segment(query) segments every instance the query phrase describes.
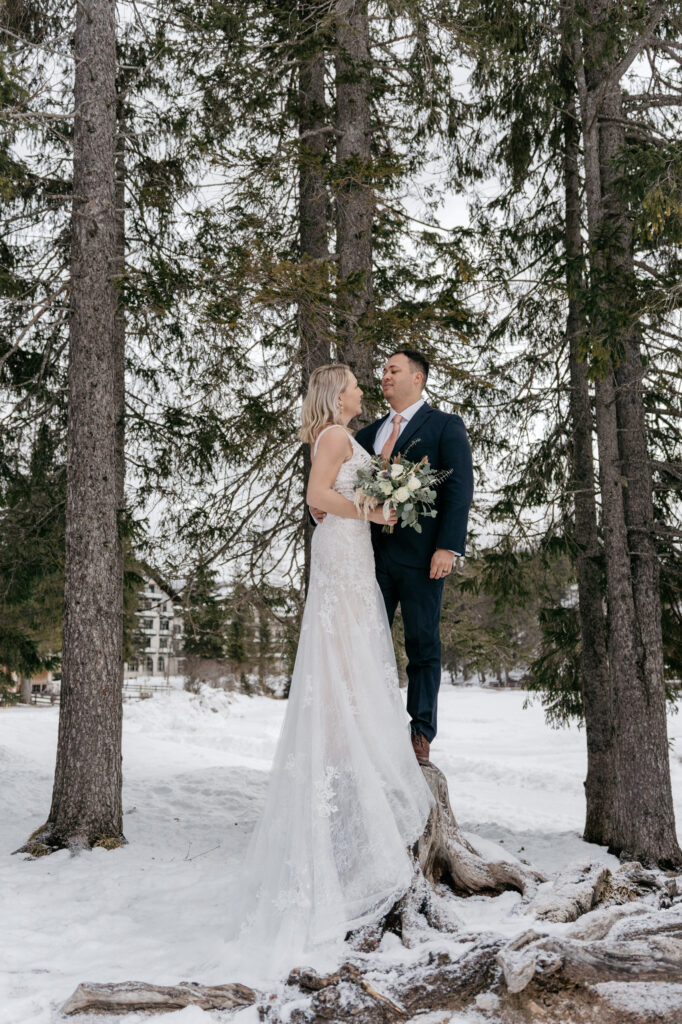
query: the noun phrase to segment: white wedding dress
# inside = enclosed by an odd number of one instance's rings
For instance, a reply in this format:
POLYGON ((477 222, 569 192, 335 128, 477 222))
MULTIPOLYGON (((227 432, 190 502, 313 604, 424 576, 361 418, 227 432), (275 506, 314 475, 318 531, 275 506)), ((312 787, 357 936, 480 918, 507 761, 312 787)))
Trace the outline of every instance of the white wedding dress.
MULTIPOLYGON (((313 535, 310 582, 286 713, 273 764, 263 814, 250 842, 239 882, 233 921, 242 955, 267 955, 272 972, 289 969, 304 953, 329 940, 342 941, 346 932, 378 918, 409 888, 414 868, 408 849, 422 834, 433 800, 411 746, 408 717, 399 690, 395 658, 384 604, 375 574, 369 523, 328 514, 313 535)), ((353 455, 340 467, 333 489, 352 500, 358 468, 370 460, 363 448, 348 434, 353 455)))

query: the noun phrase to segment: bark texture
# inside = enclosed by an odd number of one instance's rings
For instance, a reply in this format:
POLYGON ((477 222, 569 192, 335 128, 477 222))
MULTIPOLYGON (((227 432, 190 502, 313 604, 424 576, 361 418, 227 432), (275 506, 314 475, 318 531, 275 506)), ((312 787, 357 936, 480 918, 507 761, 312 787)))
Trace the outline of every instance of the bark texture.
POLYGON ((582 299, 585 287, 583 264, 579 159, 579 136, 573 68, 574 42, 570 25, 573 12, 567 4, 562 9, 562 50, 560 74, 565 99, 564 134, 565 235, 568 305, 566 329, 570 378, 569 411, 573 440, 571 483, 574 499, 574 526, 577 551, 578 604, 581 638, 582 695, 585 723, 587 754, 587 773, 585 781, 586 813, 584 836, 585 840, 607 846, 611 841, 615 786, 613 708, 613 690, 607 650, 606 627, 602 595, 602 550, 599 538, 595 492, 595 471, 592 442, 594 426, 586 364, 587 322, 582 299))
MULTIPOLYGON (((322 33, 323 17, 329 6, 312 0, 302 0, 299 4, 299 20, 305 33, 302 42, 304 50, 299 69, 299 201, 301 284, 297 315, 300 347, 302 393, 306 394, 311 373, 318 367, 330 362, 329 200, 326 163, 327 137, 330 121, 325 92, 325 53, 322 33)), ((304 587, 307 594, 310 571, 310 546, 314 527, 310 520, 304 496, 303 520, 304 538, 304 587)), ((305 496, 311 461, 310 446, 303 445, 303 492, 305 496)))
POLYGON ((76 6, 75 57, 74 189, 72 213, 70 335, 68 389, 65 603, 59 736, 52 803, 47 823, 26 846, 33 853, 63 846, 76 850, 97 843, 107 846, 122 842, 121 771, 122 589, 122 555, 118 521, 122 490, 121 441, 121 336, 116 324, 117 231, 115 173, 116 89, 114 0, 84 0, 76 6))
POLYGON ((614 691, 616 794, 610 849, 621 856, 670 867, 682 864, 682 855, 675 832, 668 753, 657 557, 654 544, 652 490, 641 388, 642 366, 638 330, 632 314, 632 233, 627 211, 614 184, 617 154, 624 141, 621 87, 611 47, 608 0, 587 0, 588 23, 584 30, 584 78, 581 98, 591 270, 591 319, 593 350, 602 369, 596 387, 596 415, 609 614, 608 648, 614 691))
POLYGON ((22 675, 20 679, 20 701, 24 704, 32 704, 32 682, 30 677, 22 675))
POLYGON ((161 986, 137 982, 124 982, 104 984, 81 984, 61 1008, 62 1014, 97 1013, 168 1012, 194 1005, 203 1010, 236 1010, 252 1004, 256 998, 254 990, 239 984, 208 986, 185 983, 175 986, 161 986))
POLYGON ((422 766, 423 773, 436 801, 422 836, 418 841, 416 853, 419 865, 424 876, 431 886, 443 880, 458 894, 465 895, 481 892, 492 894, 508 890, 516 890, 528 896, 534 893, 539 882, 546 880, 542 874, 516 861, 490 861, 480 856, 460 831, 450 804, 447 782, 442 772, 433 763, 422 766))
MULTIPOLYGON (((371 347, 364 327, 373 304, 372 262, 372 229, 374 213, 372 178, 370 98, 370 60, 367 0, 336 0, 336 11, 336 223, 338 271, 337 325, 339 357, 350 366, 367 396, 364 417, 355 419, 369 422, 372 418, 373 363, 371 347)), ((361 424, 353 420, 353 427, 361 424)))

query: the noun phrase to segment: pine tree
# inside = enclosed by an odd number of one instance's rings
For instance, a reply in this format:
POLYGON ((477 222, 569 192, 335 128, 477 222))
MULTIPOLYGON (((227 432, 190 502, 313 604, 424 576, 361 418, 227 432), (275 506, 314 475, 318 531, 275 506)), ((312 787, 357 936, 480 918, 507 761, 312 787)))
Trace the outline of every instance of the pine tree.
POLYGON ((190 586, 185 592, 185 603, 183 652, 200 658, 220 660, 230 656, 226 650, 226 614, 223 600, 220 595, 216 571, 201 565, 190 586))
POLYGON ((87 0, 77 8, 74 50, 75 64, 74 176, 72 214, 66 504, 65 597, 59 739, 52 803, 46 824, 34 833, 26 848, 36 853, 65 846, 75 851, 100 843, 118 845, 122 842, 121 767, 123 565, 119 520, 120 504, 117 445, 122 414, 116 360, 122 356, 115 344, 116 294, 114 275, 116 264, 115 170, 116 76, 114 4, 107 0, 87 0))
MULTIPOLYGON (((591 280, 591 343, 601 357, 603 370, 596 383, 596 408, 609 608, 609 655, 615 687, 616 798, 610 848, 627 857, 669 866, 682 863, 682 852, 676 840, 668 755, 661 622, 659 566, 654 534, 654 513, 642 384, 641 336, 633 304, 636 300, 632 221, 619 186, 619 155, 624 146, 622 75, 637 53, 614 44, 614 12, 604 0, 587 0, 583 42, 584 82, 581 95, 591 280)), ((639 48, 654 35, 667 5, 655 5, 645 21, 637 16, 625 24, 626 40, 637 32, 639 48)))

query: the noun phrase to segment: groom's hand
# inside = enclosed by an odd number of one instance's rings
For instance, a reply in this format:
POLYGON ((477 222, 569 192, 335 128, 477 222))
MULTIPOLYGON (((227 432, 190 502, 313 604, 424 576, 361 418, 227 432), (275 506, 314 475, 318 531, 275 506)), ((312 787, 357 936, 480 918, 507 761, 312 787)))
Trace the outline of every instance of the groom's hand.
POLYGON ((313 506, 309 506, 310 513, 318 524, 323 521, 327 514, 324 510, 317 508, 313 506))
POLYGON ((430 567, 430 579, 441 579, 450 574, 452 570, 454 562, 454 557, 453 552, 445 549, 436 549, 432 557, 430 567))

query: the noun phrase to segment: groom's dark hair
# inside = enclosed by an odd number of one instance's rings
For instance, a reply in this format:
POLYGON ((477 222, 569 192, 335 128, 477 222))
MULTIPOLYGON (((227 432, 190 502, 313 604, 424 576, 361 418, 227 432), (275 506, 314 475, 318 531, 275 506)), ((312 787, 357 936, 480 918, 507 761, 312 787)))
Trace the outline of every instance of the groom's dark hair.
POLYGON ((429 371, 429 363, 425 357, 418 351, 409 349, 403 349, 392 353, 393 356, 400 355, 405 355, 411 364, 413 372, 422 372, 425 385, 427 380, 429 371))

